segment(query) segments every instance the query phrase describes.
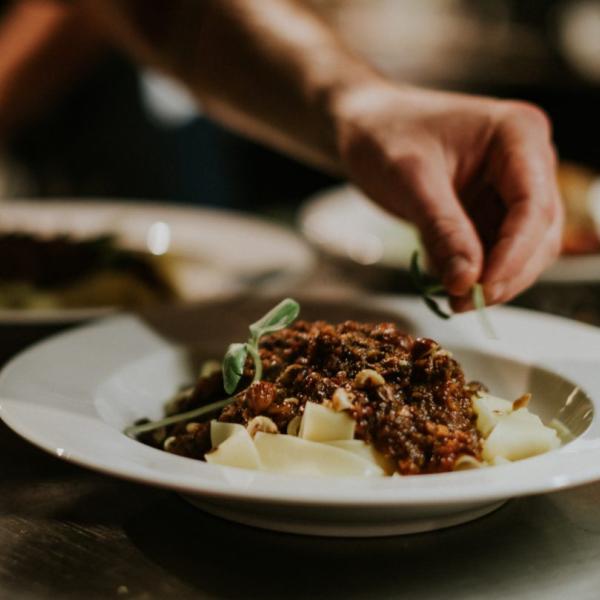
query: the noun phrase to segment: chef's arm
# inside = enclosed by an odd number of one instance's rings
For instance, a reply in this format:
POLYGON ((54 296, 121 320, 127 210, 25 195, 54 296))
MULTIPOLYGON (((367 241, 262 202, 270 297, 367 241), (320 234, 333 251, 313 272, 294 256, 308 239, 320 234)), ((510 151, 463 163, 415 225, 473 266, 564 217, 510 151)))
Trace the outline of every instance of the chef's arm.
POLYGON ((476 281, 483 283, 487 303, 506 301, 530 285, 558 254, 561 240, 562 210, 555 174, 555 158, 549 121, 541 109, 527 103, 425 90, 388 81, 344 46, 334 32, 301 4, 291 0, 81 0, 83 5, 135 56, 176 76, 193 91, 210 114, 232 128, 330 170, 343 173, 386 210, 416 223, 433 265, 451 296, 455 311, 471 308, 471 288, 476 281))
POLYGON ((102 28, 78 6, 50 0, 17 0, 8 6, 0 24, 0 141, 4 141, 17 132, 20 127, 30 123, 43 113, 50 110, 90 65, 108 48, 102 28))

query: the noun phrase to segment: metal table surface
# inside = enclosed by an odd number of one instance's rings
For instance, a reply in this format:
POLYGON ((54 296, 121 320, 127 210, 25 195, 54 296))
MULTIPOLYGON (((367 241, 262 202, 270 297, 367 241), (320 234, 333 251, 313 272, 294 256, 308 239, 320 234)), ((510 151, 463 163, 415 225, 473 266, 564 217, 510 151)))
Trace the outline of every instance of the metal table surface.
POLYGON ((600 598, 600 483, 553 494, 510 501, 492 514, 467 524, 431 533, 380 539, 331 539, 304 537, 268 532, 227 522, 196 510, 175 494, 114 479, 68 464, 33 447, 0 423, 0 599, 121 598, 149 599, 178 598, 452 598, 464 600, 479 598, 600 598))

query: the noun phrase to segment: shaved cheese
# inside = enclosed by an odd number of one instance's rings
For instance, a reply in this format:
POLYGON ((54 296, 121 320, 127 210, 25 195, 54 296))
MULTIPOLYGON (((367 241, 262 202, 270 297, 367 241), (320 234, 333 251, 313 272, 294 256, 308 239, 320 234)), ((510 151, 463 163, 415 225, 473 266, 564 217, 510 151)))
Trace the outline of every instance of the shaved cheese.
POLYGON ((484 442, 483 451, 483 459, 492 462, 499 457, 511 460, 519 460, 547 452, 560 446, 560 441, 554 429, 544 426, 539 418, 525 409, 519 409, 513 413, 500 417, 497 424, 484 442))
POLYGON ((211 443, 213 448, 216 448, 226 440, 237 432, 242 431, 246 431, 245 427, 239 424, 222 422, 216 420, 212 420, 210 425, 211 443))
POLYGON ((483 437, 487 437, 497 423, 500 416, 508 414, 512 411, 512 403, 504 399, 487 394, 483 394, 473 400, 473 407, 477 416, 477 427, 483 437))
POLYGON ((345 412, 338 412, 325 406, 312 402, 307 402, 305 408, 299 432, 299 437, 306 440, 318 442, 323 442, 341 440, 350 440, 354 438, 355 423, 354 419, 345 412))
POLYGON ((263 469, 268 471, 298 475, 321 476, 360 476, 364 477, 383 476, 384 472, 381 468, 372 462, 363 458, 352 452, 326 444, 281 434, 275 434, 257 433, 254 440, 263 469))
POLYGON ((248 432, 242 426, 241 429, 235 429, 233 434, 219 444, 216 450, 206 454, 205 458, 208 463, 249 469, 261 469, 260 458, 256 448, 248 432))

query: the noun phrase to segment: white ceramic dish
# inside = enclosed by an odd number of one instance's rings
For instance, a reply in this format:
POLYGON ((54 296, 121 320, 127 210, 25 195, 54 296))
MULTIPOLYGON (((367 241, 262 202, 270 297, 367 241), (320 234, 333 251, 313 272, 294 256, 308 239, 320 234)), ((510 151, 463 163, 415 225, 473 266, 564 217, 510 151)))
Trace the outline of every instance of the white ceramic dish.
MULTIPOLYGON (((0 203, 0 232, 22 231, 48 236, 66 233, 78 239, 108 233, 114 234, 123 247, 160 254, 166 251, 175 258, 171 267, 176 286, 184 301, 205 300, 237 294, 257 284, 275 291, 296 282, 312 269, 314 260, 312 252, 296 234, 282 227, 244 213, 234 211, 139 202, 117 202, 110 200, 69 199, 48 201, 20 200, 0 203)), ((78 321, 107 314, 111 309, 90 306, 74 309, 40 310, 0 310, 0 324, 58 323, 78 321)))
MULTIPOLYGON (((412 253, 420 246, 415 227, 386 213, 371 202, 357 189, 347 184, 324 191, 307 200, 300 214, 300 227, 305 237, 314 245, 327 254, 336 258, 364 265, 375 265, 396 270, 408 270, 412 253)), ((584 256, 562 256, 540 276, 540 281, 551 283, 580 283, 600 281, 600 254, 584 256)), ((596 186, 594 193, 597 202, 590 207, 600 226, 600 187, 596 186)))
MULTIPOLYGON (((546 421, 558 416, 577 436, 576 440, 552 453, 504 466, 449 474, 373 479, 307 479, 217 466, 169 454, 143 445, 121 434, 124 427, 141 417, 159 418, 164 401, 182 384, 194 378, 188 351, 171 343, 135 316, 113 317, 49 339, 16 357, 0 374, 0 415, 8 425, 31 442, 63 459, 116 476, 178 491, 209 512, 240 522, 283 531, 325 535, 358 536, 390 535, 435 529, 467 521, 492 510, 511 497, 543 493, 600 479, 600 380, 598 373, 600 354, 600 330, 558 318, 517 309, 499 308, 489 310, 502 341, 486 339, 474 314, 453 317, 448 323, 436 319, 415 299, 369 297, 352 306, 358 310, 385 311, 414 333, 433 337, 455 352, 469 378, 485 381, 493 393, 513 399, 526 390, 534 392, 532 409, 546 421)), ((199 314, 205 325, 200 327, 185 316, 199 343, 195 353, 217 357, 234 335, 241 336, 248 316, 235 315, 233 304, 222 313, 199 314), (222 317, 228 314, 240 324, 233 326, 222 317)), ((305 315, 314 318, 322 304, 304 301, 305 315)), ((327 314, 347 312, 349 305, 327 306, 327 314)), ((268 300, 262 308, 253 309, 255 315, 273 302, 268 300)))

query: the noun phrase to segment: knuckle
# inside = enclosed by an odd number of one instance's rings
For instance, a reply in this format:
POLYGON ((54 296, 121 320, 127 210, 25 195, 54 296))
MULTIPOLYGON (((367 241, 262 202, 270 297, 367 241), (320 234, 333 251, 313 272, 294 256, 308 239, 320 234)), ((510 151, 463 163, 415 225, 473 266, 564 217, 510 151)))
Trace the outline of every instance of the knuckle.
POLYGON ((521 218, 523 222, 534 223, 540 223, 545 227, 550 226, 556 219, 558 212, 555 202, 536 200, 527 194, 522 196, 515 204, 518 209, 521 218))

